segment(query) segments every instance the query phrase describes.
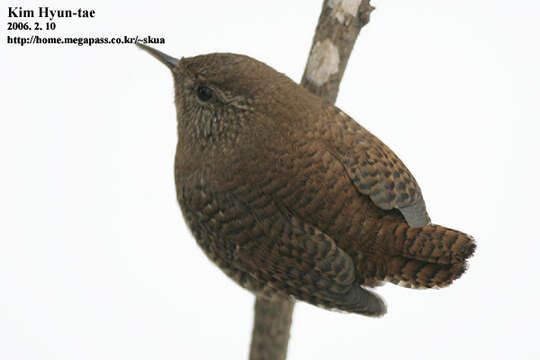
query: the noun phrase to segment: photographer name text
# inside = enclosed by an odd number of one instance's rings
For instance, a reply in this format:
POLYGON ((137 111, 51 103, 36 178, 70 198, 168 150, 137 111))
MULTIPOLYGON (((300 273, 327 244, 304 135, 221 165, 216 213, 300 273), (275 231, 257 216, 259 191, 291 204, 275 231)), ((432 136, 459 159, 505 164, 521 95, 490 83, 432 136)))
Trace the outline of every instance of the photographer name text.
POLYGON ((14 7, 8 7, 8 18, 42 18, 50 20, 54 20, 58 18, 94 18, 96 14, 95 10, 91 9, 52 9, 46 6, 35 9, 26 9, 20 6, 14 7))

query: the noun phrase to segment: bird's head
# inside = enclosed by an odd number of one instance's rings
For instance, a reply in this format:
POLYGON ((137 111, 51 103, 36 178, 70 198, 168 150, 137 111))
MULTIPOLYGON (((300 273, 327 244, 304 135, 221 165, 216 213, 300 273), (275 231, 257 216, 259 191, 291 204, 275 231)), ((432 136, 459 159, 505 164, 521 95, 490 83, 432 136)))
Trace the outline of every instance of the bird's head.
POLYGON ((173 74, 175 86, 175 102, 177 110, 178 129, 180 138, 186 141, 197 141, 202 144, 217 143, 226 140, 233 141, 251 122, 256 121, 254 113, 261 99, 269 95, 267 90, 274 83, 287 78, 265 64, 247 56, 228 53, 216 53, 186 58, 177 59, 143 44, 137 44, 140 48, 144 49, 168 67, 173 74))

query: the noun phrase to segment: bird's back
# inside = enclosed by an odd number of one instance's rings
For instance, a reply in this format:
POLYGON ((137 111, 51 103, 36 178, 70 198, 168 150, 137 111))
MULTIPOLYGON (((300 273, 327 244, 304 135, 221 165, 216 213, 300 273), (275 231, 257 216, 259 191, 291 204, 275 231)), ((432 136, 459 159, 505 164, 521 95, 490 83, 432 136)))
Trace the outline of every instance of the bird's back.
MULTIPOLYGON (((268 158, 279 158, 279 161, 271 161, 272 168, 259 173, 272 174, 272 182, 262 175, 261 182, 270 182, 268 192, 280 189, 275 194, 276 201, 289 211, 329 235, 354 261, 360 282, 367 285, 375 285, 382 281, 390 281, 408 287, 440 287, 448 285, 465 271, 467 258, 474 252, 475 244, 471 237, 463 233, 440 226, 431 224, 420 188, 413 176, 397 156, 377 138, 336 107, 306 92, 296 100, 288 103, 293 109, 276 106, 273 118, 281 119, 280 130, 274 137, 273 147, 264 151, 271 154, 268 158), (290 118, 289 114, 298 114, 299 110, 306 115, 301 118, 290 118)), ((284 82, 283 87, 299 85, 284 82)), ((276 93, 291 93, 283 90, 276 93)))

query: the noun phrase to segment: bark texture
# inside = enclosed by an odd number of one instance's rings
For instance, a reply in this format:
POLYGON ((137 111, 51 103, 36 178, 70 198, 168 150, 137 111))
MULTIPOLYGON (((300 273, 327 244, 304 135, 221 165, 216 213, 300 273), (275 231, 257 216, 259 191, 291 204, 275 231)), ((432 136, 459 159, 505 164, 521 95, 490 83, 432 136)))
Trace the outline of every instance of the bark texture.
MULTIPOLYGON (((370 0, 324 0, 305 71, 301 83, 305 88, 332 103, 336 100, 340 83, 355 42, 361 28, 369 22, 370 14, 374 9, 370 4, 370 0)), ((250 350, 250 360, 282 360, 286 359, 294 303, 288 299, 266 298, 258 296, 255 303, 255 317, 250 350)))
POLYGON ((322 9, 321 13, 313 40, 308 61, 301 83, 307 89, 332 103, 335 103, 341 81, 356 39, 362 27, 366 25, 369 21, 371 12, 375 9, 370 4, 370 0, 356 1, 325 0, 322 9), (328 79, 322 83, 312 80, 317 78, 316 72, 323 66, 325 61, 329 60, 323 56, 329 56, 329 54, 322 54, 322 60, 317 52, 319 49, 326 50, 336 48, 339 55, 337 66, 337 71, 331 73, 328 79), (344 9, 348 3, 353 3, 358 2, 359 4, 357 12, 354 16, 344 9), (314 66, 309 66, 311 61, 314 66))
POLYGON ((294 307, 294 302, 285 299, 257 297, 255 304, 255 317, 250 350, 250 359, 263 360, 285 360, 286 358, 289 337, 289 333, 292 320, 292 315, 294 307))

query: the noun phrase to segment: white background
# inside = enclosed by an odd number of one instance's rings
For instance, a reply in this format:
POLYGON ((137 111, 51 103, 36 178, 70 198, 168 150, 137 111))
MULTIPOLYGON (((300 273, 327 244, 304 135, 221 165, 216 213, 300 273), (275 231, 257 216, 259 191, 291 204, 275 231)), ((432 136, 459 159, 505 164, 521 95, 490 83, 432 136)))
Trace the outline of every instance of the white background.
MULTIPOLYGON (((133 45, 96 45, 91 47, 67 45, 6 45, 8 5, 35 9, 45 2, 13 1, 1 5, 0 242, 0 359, 247 359, 251 331, 253 296, 233 283, 205 258, 186 228, 175 200, 173 171, 176 130, 172 80, 167 68, 133 45)), ((467 273, 448 289, 416 291, 388 285, 376 290, 388 301, 388 315, 379 319, 330 312, 301 303, 296 306, 288 359, 482 359, 536 359, 540 357, 539 265, 538 170, 540 123, 540 2, 531 0, 475 1, 373 1, 377 8, 359 37, 346 72, 336 104, 379 137, 401 157, 420 183, 433 221, 474 234, 479 247, 467 273)), ((120 1, 48 1, 50 8, 95 8, 96 19, 58 19, 56 31, 41 35, 72 36, 162 36, 167 43, 157 48, 177 57, 213 52, 237 52, 256 57, 299 82, 304 68, 321 5, 320 1, 120 1)))

